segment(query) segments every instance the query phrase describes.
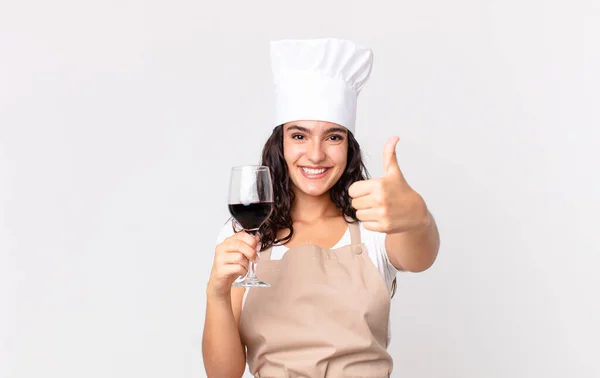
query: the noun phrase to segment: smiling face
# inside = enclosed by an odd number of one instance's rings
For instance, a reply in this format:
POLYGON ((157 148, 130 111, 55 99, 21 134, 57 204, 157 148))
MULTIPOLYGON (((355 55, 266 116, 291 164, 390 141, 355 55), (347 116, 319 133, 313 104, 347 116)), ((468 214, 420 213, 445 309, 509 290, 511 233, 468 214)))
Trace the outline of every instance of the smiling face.
POLYGON ((283 152, 294 191, 298 190, 312 196, 321 196, 329 191, 341 177, 346 167, 348 150, 348 133, 346 129, 336 124, 320 121, 296 121, 283 124, 283 152))

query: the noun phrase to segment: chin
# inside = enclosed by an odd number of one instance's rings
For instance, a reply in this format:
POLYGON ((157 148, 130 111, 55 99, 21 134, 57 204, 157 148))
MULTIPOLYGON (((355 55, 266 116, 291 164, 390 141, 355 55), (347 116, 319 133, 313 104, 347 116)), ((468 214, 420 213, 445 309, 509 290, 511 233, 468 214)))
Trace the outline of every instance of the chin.
POLYGON ((296 182, 294 185, 298 191, 314 197, 319 197, 327 193, 332 186, 321 185, 317 184, 317 185, 313 184, 300 182, 300 183, 296 182))
POLYGON ((328 193, 328 189, 307 189, 305 190, 301 190, 305 193, 311 196, 318 197, 319 197, 327 193, 328 193))

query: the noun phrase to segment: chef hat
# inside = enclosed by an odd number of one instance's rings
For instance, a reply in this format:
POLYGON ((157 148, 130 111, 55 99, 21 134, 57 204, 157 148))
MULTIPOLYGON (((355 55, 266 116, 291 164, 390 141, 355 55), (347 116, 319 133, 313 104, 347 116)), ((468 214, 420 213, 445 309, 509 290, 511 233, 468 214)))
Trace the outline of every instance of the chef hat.
POLYGON ((297 120, 315 120, 336 123, 354 132, 356 117, 357 97, 370 75, 373 61, 372 50, 355 44, 346 40, 328 38, 328 39, 291 40, 271 41, 270 46, 271 65, 275 87, 275 126, 297 120))

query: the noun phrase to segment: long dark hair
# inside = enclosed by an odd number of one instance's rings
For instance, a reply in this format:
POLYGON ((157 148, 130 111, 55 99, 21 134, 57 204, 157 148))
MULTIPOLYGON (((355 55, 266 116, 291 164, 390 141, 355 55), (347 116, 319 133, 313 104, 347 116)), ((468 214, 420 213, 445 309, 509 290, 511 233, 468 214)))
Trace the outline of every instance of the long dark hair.
MULTIPOLYGON (((270 137, 265 144, 262 153, 262 160, 261 164, 270 168, 273 182, 274 200, 274 207, 271 216, 261 227, 259 231, 261 239, 261 248, 265 250, 276 244, 284 244, 291 239, 294 231, 291 216, 291 211, 295 198, 283 152, 283 124, 274 129, 270 137), (288 234, 284 237, 277 240, 277 232, 283 229, 288 229, 288 234)), ((360 147, 352 133, 348 130, 348 146, 347 165, 341 177, 329 191, 331 199, 349 222, 357 222, 356 211, 351 205, 351 199, 348 194, 348 189, 352 183, 369 178, 368 172, 363 162, 360 147)))

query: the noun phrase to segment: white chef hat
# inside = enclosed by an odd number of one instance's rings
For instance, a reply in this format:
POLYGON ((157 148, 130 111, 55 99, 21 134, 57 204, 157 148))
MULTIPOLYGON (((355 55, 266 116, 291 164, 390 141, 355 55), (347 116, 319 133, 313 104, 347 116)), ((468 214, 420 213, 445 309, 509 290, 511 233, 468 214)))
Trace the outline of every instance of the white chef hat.
POLYGON ((336 123, 354 132, 356 119, 357 97, 369 78, 373 62, 372 50, 355 44, 346 40, 328 38, 325 39, 289 40, 271 41, 270 46, 271 63, 275 90, 275 115, 274 126, 297 120, 315 120, 336 123))

